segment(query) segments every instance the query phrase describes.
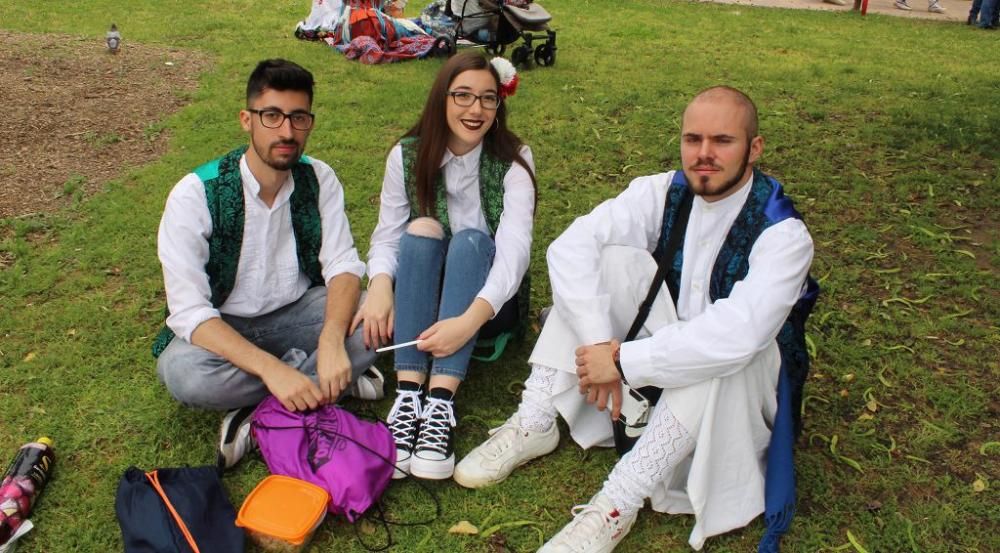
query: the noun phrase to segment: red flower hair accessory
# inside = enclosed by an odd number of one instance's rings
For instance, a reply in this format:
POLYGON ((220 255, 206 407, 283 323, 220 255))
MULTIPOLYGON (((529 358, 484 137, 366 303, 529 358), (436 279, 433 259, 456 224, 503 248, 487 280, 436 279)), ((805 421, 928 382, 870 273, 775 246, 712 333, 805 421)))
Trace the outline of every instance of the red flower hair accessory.
POLYGON ((519 81, 519 77, 513 64, 505 58, 499 57, 494 57, 490 62, 499 75, 501 87, 499 93, 502 98, 506 98, 515 94, 519 81))

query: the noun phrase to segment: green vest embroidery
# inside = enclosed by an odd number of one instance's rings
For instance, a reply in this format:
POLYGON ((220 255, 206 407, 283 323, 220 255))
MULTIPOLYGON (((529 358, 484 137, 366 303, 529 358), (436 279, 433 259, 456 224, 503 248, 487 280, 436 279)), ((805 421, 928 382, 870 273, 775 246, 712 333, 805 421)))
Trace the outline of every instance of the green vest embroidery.
MULTIPOLYGON (((211 304, 217 308, 224 304, 234 288, 242 243, 245 218, 243 188, 239 161, 248 147, 243 146, 197 168, 194 172, 204 183, 207 205, 212 223, 212 233, 209 239, 209 259, 205 266, 211 290, 211 304)), ((289 200, 299 268, 309 277, 312 286, 324 285, 318 254, 322 245, 322 225, 318 206, 319 184, 310 158, 303 156, 292 169, 294 188, 289 200)), ((152 344, 153 357, 158 357, 174 337, 174 332, 164 325, 152 344)))
MULTIPOLYGON (((480 155, 479 184, 481 206, 491 237, 495 237, 503 210, 503 179, 512 166, 512 162, 497 159, 483 148, 480 155)), ((410 221, 420 216, 416 188, 415 169, 419 141, 419 137, 405 137, 400 142, 402 152, 404 183, 410 206, 410 221)), ((448 217, 446 187, 443 178, 443 174, 439 174, 435 187, 435 209, 434 218, 440 222, 448 238, 452 234, 448 217)), ((527 319, 530 307, 530 269, 523 277, 517 293, 519 321, 518 334, 522 336, 527 327, 527 319)))

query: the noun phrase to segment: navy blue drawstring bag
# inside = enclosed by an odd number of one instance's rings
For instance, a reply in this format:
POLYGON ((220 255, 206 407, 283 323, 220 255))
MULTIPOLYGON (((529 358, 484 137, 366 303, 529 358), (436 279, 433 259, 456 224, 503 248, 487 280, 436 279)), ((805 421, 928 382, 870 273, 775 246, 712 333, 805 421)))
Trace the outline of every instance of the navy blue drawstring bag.
POLYGON ((121 479, 117 490, 115 508, 122 532, 125 553, 244 553, 245 531, 235 526, 236 512, 224 491, 217 468, 212 466, 181 468, 157 469, 147 473, 133 466, 126 470, 121 479))

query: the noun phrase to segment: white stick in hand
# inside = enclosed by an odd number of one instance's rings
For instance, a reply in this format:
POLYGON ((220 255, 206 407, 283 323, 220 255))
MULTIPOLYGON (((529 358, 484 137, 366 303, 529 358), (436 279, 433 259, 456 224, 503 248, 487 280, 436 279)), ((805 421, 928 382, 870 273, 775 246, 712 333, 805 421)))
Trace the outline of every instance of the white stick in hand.
POLYGON ((376 349, 376 353, 379 353, 393 350, 405 347, 413 346, 423 341, 418 339, 419 340, 415 340, 399 344, 384 347, 376 349))

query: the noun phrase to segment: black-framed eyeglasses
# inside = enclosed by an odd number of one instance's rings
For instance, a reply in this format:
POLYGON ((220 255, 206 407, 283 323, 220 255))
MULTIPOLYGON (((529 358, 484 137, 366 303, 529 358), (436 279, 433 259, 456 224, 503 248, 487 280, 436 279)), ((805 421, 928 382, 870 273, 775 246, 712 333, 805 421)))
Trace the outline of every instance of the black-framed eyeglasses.
POLYGON ((285 113, 277 109, 270 108, 264 109, 249 109, 248 107, 247 111, 258 115, 262 125, 267 128, 278 128, 282 126, 286 118, 291 122, 292 128, 302 131, 310 130, 314 124, 315 115, 309 112, 297 111, 290 113, 285 113))
POLYGON ((465 91, 449 91, 448 94, 459 107, 470 107, 478 100, 482 108, 488 110, 497 110, 502 99, 497 94, 491 93, 480 95, 465 91))

